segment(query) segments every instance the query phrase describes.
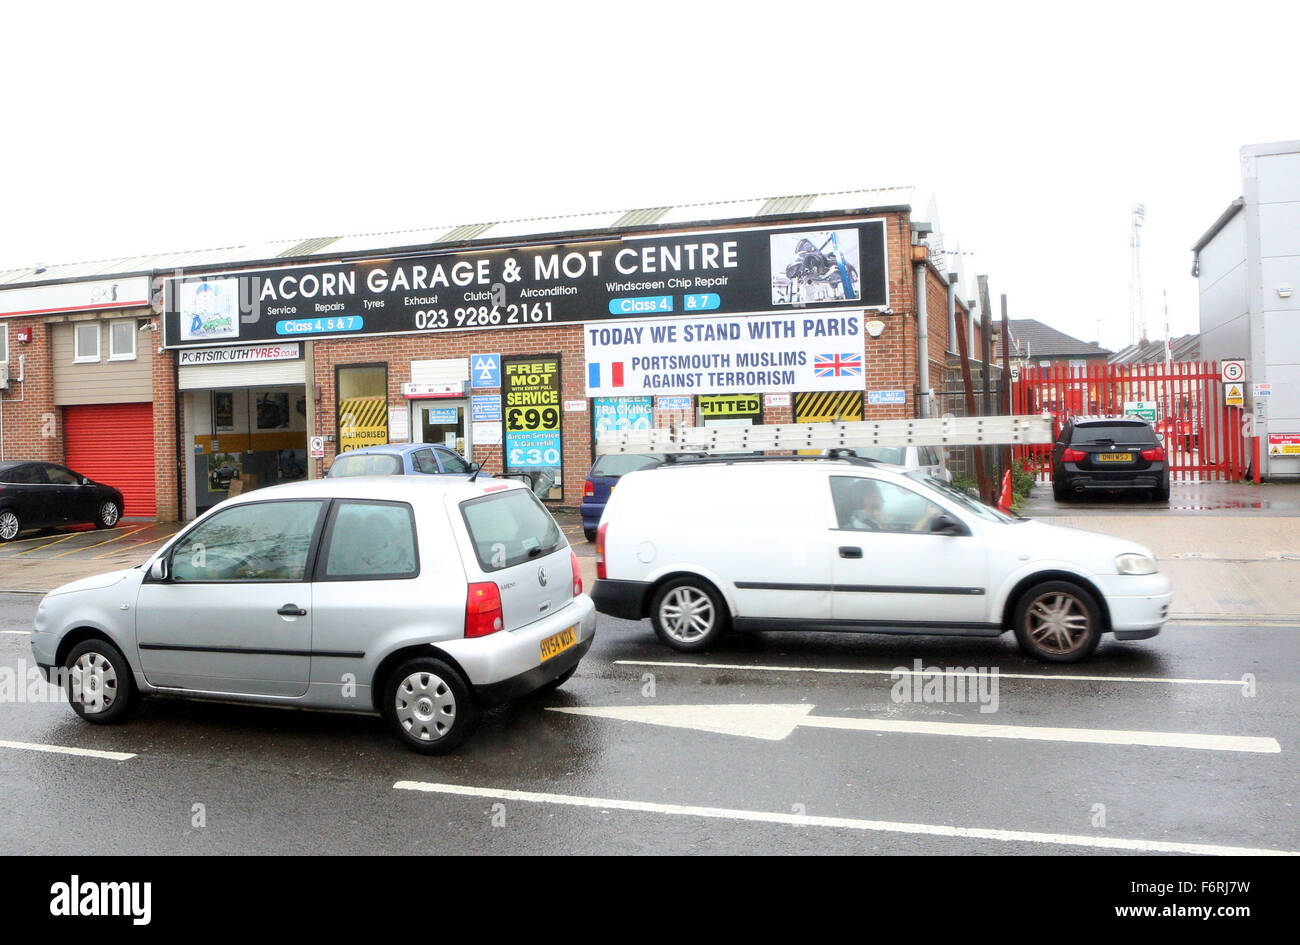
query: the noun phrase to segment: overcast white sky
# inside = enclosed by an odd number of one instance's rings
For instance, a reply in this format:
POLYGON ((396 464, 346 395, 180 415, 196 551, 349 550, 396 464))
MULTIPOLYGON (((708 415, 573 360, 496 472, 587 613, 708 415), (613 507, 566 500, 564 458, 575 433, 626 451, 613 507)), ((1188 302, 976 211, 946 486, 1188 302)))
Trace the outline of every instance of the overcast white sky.
POLYGON ((905 3, 491 3, 261 3, 20 5, 7 8, 0 77, 4 106, 0 113, 0 269, 151 252, 597 210, 914 184, 937 195, 943 229, 969 252, 967 272, 988 272, 994 293, 1008 293, 1011 316, 1039 318, 1090 341, 1121 346, 1128 334, 1130 207, 1146 203, 1145 282, 1152 337, 1162 336, 1161 292, 1167 289, 1173 334, 1197 330, 1196 297, 1189 247, 1241 191, 1237 152, 1243 144, 1300 138, 1296 91, 1298 4, 1253 2, 1076 4, 905 3))

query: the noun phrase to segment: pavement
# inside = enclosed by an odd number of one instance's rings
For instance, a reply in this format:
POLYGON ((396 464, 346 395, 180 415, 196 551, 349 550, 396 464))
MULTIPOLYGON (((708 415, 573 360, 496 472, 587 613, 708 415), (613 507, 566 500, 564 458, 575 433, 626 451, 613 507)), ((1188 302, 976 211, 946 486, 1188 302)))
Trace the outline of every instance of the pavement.
MULTIPOLYGON (((1140 499, 1085 498, 1067 503, 1055 502, 1048 484, 1036 485, 1021 514, 1055 524, 1128 538, 1151 549, 1174 584, 1176 596, 1172 612, 1174 621, 1257 621, 1300 625, 1300 488, 1300 484, 1173 483, 1169 506, 1140 499)), ((181 526, 126 519, 118 528, 106 532, 92 529, 35 532, 0 547, 0 590, 41 592, 94 573, 133 566, 142 562, 181 526)), ((595 579, 594 546, 583 536, 578 512, 560 509, 555 515, 576 553, 587 588, 595 579)))

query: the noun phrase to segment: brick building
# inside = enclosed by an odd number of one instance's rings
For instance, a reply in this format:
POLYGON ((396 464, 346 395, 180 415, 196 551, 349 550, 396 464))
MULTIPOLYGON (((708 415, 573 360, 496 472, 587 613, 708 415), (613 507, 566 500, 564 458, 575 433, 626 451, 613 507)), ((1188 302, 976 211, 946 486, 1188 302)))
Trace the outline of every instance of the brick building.
POLYGON ((375 442, 448 443, 492 473, 525 477, 543 499, 577 505, 598 428, 667 423, 763 423, 919 416, 931 409, 922 388, 938 389, 972 290, 950 280, 942 256, 928 247, 928 224, 912 220, 910 189, 885 189, 325 239, 0 273, 0 312, 10 384, 0 392, 0 459, 33 457, 66 463, 95 479, 132 484, 125 514, 189 519, 223 498, 237 480, 244 489, 323 473, 339 451, 375 442))

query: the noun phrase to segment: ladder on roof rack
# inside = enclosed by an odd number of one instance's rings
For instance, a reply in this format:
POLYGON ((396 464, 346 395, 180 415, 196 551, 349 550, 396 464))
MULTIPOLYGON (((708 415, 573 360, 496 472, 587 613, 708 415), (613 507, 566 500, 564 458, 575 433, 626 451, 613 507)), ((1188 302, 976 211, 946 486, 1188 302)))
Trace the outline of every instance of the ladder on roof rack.
POLYGON ((739 453, 768 450, 798 450, 867 447, 989 445, 1053 443, 1051 415, 1025 416, 956 417, 848 422, 797 423, 769 425, 710 427, 672 426, 652 429, 609 431, 599 434, 595 451, 598 455, 617 454, 739 453))

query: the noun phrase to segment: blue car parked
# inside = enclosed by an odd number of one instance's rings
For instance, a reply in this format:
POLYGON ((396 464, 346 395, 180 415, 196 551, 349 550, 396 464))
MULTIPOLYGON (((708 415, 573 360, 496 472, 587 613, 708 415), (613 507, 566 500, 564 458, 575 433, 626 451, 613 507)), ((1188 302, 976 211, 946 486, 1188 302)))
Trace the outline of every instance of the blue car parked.
POLYGON ((588 541, 594 541, 601 517, 612 489, 617 483, 620 477, 628 473, 657 466, 664 462, 665 456, 656 454, 611 454, 598 456, 588 474, 580 507, 583 531, 588 541))
MULTIPOLYGON (((412 444, 392 444, 367 447, 343 453, 336 457, 327 474, 330 478, 376 475, 415 475, 419 474, 448 475, 469 475, 478 471, 479 465, 468 461, 453 450, 440 445, 416 443, 412 444)), ((484 478, 491 478, 485 473, 479 473, 484 478)))

